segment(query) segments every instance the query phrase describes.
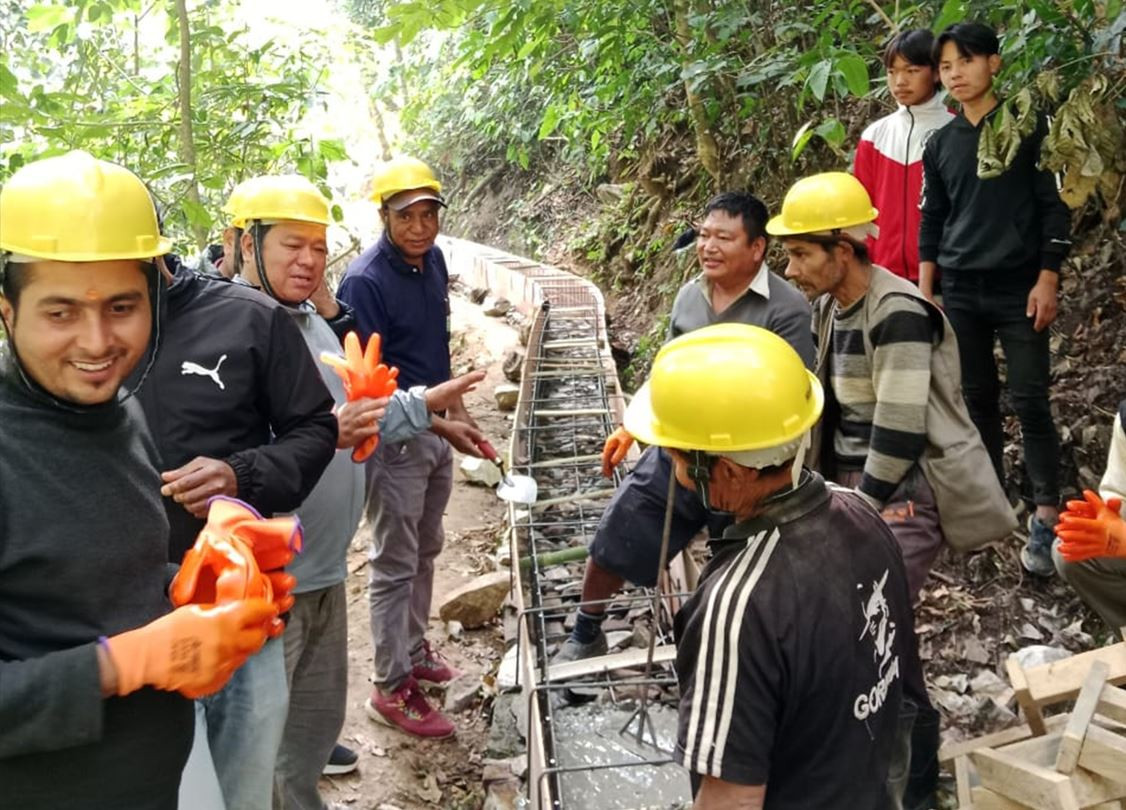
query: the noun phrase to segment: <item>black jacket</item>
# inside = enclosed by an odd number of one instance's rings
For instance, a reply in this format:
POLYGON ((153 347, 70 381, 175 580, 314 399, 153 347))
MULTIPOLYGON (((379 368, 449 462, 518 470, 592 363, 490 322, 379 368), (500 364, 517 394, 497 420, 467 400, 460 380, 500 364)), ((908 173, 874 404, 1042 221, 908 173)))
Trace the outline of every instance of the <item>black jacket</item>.
POLYGON ((919 260, 936 262, 944 270, 1059 270, 1070 248, 1070 214, 1059 195, 1055 178, 1051 172, 1037 169, 1041 144, 1048 129, 1046 119, 1040 115, 1035 131, 1023 140, 1011 167, 997 178, 983 179, 977 177, 977 149, 982 128, 998 114, 998 106, 974 126, 962 114, 930 136, 923 153, 924 174, 919 242, 919 260))
MULTIPOLYGON (((335 452, 337 428, 332 399, 296 325, 280 304, 246 286, 199 275, 181 266, 167 292, 157 360, 138 393, 162 460, 162 470, 174 469, 200 455, 227 461, 237 476, 238 496, 266 515, 297 509, 315 485, 335 452)), ((178 563, 204 524, 170 499, 164 499, 171 527, 170 560, 178 563)))
POLYGON ((137 402, 63 407, 6 370, 0 374, 0 807, 27 810, 175 810, 182 771, 192 744, 194 721, 192 702, 177 693, 145 688, 124 697, 102 698, 96 652, 97 639, 147 624, 171 609, 164 591, 168 528, 152 457, 155 452, 137 402))

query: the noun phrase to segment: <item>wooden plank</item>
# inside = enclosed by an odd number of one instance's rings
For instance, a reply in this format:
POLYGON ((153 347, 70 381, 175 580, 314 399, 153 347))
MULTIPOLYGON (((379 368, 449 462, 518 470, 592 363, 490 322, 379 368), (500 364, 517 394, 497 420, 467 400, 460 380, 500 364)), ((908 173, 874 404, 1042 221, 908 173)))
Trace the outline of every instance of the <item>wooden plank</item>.
POLYGON ((1101 695, 1109 669, 1105 661, 1096 661, 1090 668, 1060 740, 1060 744, 1054 768, 1060 773, 1071 774, 1075 769, 1083 743, 1101 695))
MULTIPOLYGON (((939 760, 941 764, 947 767, 959 757, 966 755, 979 748, 994 748, 1022 740, 1034 735, 1028 724, 1019 726, 969 740, 959 741, 942 746, 939 753, 939 760)), ((1046 719, 1046 730, 1053 730, 1063 726, 1067 719, 1066 715, 1057 715, 1046 719)))
POLYGON ((1126 724, 1126 689, 1118 688, 1107 684, 1101 693, 1097 709, 1098 713, 1120 723, 1126 724))
MULTIPOLYGON (((644 665, 648 657, 648 648, 634 648, 623 652, 559 664, 549 665, 544 681, 561 681, 618 669, 626 669, 644 665)), ((654 663, 664 663, 674 660, 676 655, 676 647, 673 643, 656 646, 654 653, 654 663)))
POLYGON ((970 764, 967 756, 959 756, 954 761, 954 771, 956 783, 956 794, 960 810, 970 810, 973 806, 971 786, 970 764))
POLYGON ((1113 645, 1092 650, 1041 666, 1023 670, 1030 692, 1035 701, 1042 706, 1062 701, 1075 699, 1092 664, 1097 661, 1104 661, 1108 667, 1107 682, 1116 685, 1126 683, 1126 642, 1120 642, 1113 645))
POLYGON ((1062 734, 1062 730, 1058 730, 1042 736, 1030 738, 994 749, 1003 752, 1007 755, 1015 757, 1026 763, 1054 771, 1062 734))
POLYGON ((1111 779, 1122 779, 1126 773, 1126 737, 1092 725, 1089 729, 1078 759, 1078 765, 1082 768, 1111 779))
POLYGON ((1038 704, 1032 696, 1026 674, 1015 655, 1010 655, 1006 662, 1006 669, 1018 703, 1025 717, 1026 722, 1033 735, 1039 736, 1047 733, 1043 717, 1038 704))
POLYGON ((972 808, 972 810, 1037 810, 1028 805, 1009 799, 987 788, 977 786, 972 789, 972 796, 970 802, 962 805, 963 808, 972 808))
POLYGON ((978 772, 982 786, 994 791, 1005 797, 1042 810, 1079 810, 1080 806, 1074 795, 1069 778, 1043 767, 1027 763, 1013 755, 988 749, 982 749, 972 753, 970 757, 978 772))

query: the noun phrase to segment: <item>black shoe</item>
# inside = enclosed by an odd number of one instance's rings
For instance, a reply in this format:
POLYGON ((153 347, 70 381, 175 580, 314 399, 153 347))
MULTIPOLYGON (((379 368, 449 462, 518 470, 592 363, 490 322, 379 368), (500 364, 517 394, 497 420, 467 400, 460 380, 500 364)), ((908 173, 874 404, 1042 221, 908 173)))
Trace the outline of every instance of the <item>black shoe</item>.
POLYGON ((358 766, 358 754, 342 744, 337 743, 334 748, 327 764, 323 770, 323 775, 340 775, 350 773, 356 770, 358 766))

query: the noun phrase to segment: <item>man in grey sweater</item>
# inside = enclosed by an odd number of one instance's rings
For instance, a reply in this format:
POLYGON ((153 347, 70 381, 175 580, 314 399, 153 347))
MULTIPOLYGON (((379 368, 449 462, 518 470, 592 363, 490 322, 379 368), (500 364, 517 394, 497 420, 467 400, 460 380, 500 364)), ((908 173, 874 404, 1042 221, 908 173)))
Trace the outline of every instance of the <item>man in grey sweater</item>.
POLYGON ((122 167, 74 152, 30 164, 14 174, 0 193, 0 310, 10 353, 0 374, 0 802, 19 808, 176 810, 180 775, 192 741, 192 705, 181 693, 200 694, 217 687, 266 640, 266 623, 276 615, 274 606, 257 599, 211 608, 188 606, 172 611, 166 596, 168 524, 161 501, 154 449, 135 401, 118 395, 122 382, 148 355, 159 276, 150 259, 167 251, 149 195, 140 180, 122 167))

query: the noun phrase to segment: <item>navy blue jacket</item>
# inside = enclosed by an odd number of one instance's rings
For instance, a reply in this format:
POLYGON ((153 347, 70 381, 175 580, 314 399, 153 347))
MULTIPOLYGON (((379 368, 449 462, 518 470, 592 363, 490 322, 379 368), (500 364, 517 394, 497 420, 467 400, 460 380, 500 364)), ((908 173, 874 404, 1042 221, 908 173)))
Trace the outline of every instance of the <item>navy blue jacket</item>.
POLYGON ((338 297, 354 310, 357 330, 365 345, 371 333, 381 334, 383 363, 399 368, 398 386, 404 390, 416 385, 431 386, 447 381, 451 374, 449 347, 449 322, 450 308, 448 292, 449 277, 443 254, 437 247, 432 247, 424 258, 422 272, 407 262, 385 233, 376 244, 369 248, 350 264, 339 287, 338 297))

